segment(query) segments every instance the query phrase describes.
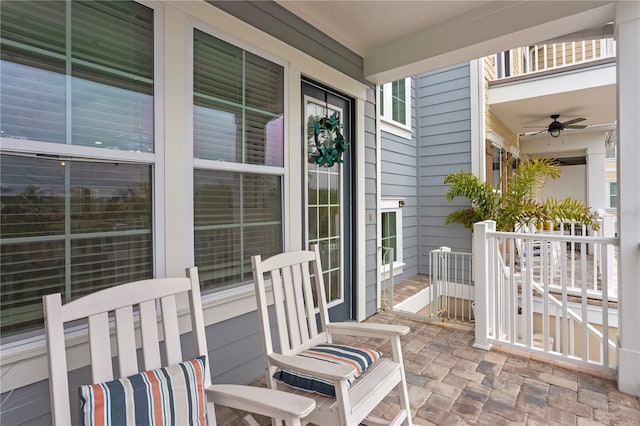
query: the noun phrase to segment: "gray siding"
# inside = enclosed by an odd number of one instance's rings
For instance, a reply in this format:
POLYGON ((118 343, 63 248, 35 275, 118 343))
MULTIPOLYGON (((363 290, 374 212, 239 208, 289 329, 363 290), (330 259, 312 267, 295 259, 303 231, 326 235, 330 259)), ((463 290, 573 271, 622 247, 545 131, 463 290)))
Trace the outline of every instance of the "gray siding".
POLYGON ((323 62, 332 66, 336 69, 357 80, 366 84, 370 84, 363 76, 363 61, 361 57, 309 24, 297 16, 273 1, 231 1, 207 0, 212 4, 224 11, 281 40, 323 62))
POLYGON ((419 236, 419 273, 428 274, 429 262, 428 255, 430 251, 441 246, 451 247, 453 251, 471 252, 471 233, 460 225, 445 225, 445 217, 455 209, 469 205, 463 200, 458 199, 451 203, 447 202, 445 198, 446 187, 443 182, 447 173, 462 171, 471 171, 471 116, 470 93, 470 73, 469 62, 418 76, 416 81, 417 133, 418 157, 417 155, 419 201, 418 210, 419 236))
POLYGON ((416 141, 416 126, 418 121, 416 117, 416 78, 412 78, 411 105, 412 138, 408 139, 382 131, 381 136, 381 198, 404 198, 405 204, 401 211, 403 223, 403 239, 402 243, 404 267, 402 274, 395 277, 395 283, 414 276, 418 273, 419 256, 418 201, 418 193, 417 184, 418 176, 417 159, 418 153, 416 141))
POLYGON ((366 281, 365 298, 365 312, 366 316, 370 316, 376 313, 377 309, 377 198, 376 132, 375 128, 376 116, 375 93, 374 89, 367 90, 367 99, 365 107, 365 202, 366 218, 360 218, 365 220, 365 234, 366 243, 365 248, 366 264, 365 283, 366 281))

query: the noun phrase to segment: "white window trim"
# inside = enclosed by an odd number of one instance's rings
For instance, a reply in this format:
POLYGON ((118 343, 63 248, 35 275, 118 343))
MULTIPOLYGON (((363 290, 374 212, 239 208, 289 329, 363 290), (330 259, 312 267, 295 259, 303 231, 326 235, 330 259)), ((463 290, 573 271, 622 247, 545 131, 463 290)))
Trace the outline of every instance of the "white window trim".
MULTIPOLYGON (((383 104, 385 114, 383 115, 378 113, 380 117, 380 124, 381 130, 409 140, 412 139, 411 114, 412 107, 411 102, 411 77, 405 79, 405 103, 406 101, 405 120, 406 124, 395 121, 392 118, 392 99, 391 95, 392 91, 392 83, 386 83, 382 85, 385 96, 380 99, 383 104)), ((378 85, 377 89, 379 94, 380 87, 378 85)))
MULTIPOLYGON (((163 64, 164 46, 163 40, 164 30, 164 4, 146 0, 133 0, 153 10, 154 26, 154 135, 154 152, 138 152, 18 139, 0 137, 0 153, 27 155, 42 154, 70 160, 118 162, 151 165, 153 172, 152 182, 153 188, 153 241, 152 245, 154 268, 154 277, 165 277, 165 250, 164 205, 165 201, 164 168, 164 92, 163 88, 164 74, 163 64)), ((49 375, 45 333, 43 328, 15 336, 14 340, 0 346, 0 394, 47 379, 49 375)), ((85 326, 73 327, 65 332, 69 369, 79 368, 90 364, 88 357, 88 338, 85 326)))
MULTIPOLYGON (((396 233, 397 245, 396 249, 397 259, 393 263, 393 276, 397 276, 403 273, 403 269, 405 265, 403 257, 403 231, 402 208, 404 204, 404 198, 385 198, 380 200, 381 204, 380 219, 380 223, 382 223, 382 213, 395 212, 396 214, 396 233)), ((381 277, 383 280, 391 278, 391 265, 387 264, 388 265, 381 265, 381 277)), ((381 239, 380 245, 382 248, 382 241, 381 239)), ((382 232, 380 237, 382 239, 382 232)))

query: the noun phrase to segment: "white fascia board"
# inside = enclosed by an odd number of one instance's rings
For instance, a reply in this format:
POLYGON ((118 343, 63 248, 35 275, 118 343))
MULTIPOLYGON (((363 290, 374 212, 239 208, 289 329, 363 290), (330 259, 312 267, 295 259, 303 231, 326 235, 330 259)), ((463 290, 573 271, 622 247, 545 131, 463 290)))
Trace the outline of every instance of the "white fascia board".
POLYGON ((553 7, 541 7, 540 2, 530 1, 528 2, 493 2, 480 9, 472 9, 466 14, 430 27, 421 32, 399 40, 394 40, 382 46, 364 58, 364 74, 367 79, 378 84, 464 62, 518 46, 523 46, 533 44, 587 28, 596 26, 615 20, 615 4, 611 2, 576 2, 562 1, 554 2, 553 7))
POLYGON ((533 76, 529 79, 514 82, 489 88, 488 103, 491 105, 544 96, 606 86, 615 86, 616 82, 616 66, 613 61, 612 63, 590 68, 585 68, 568 72, 560 72, 556 74, 545 75, 537 78, 533 76))

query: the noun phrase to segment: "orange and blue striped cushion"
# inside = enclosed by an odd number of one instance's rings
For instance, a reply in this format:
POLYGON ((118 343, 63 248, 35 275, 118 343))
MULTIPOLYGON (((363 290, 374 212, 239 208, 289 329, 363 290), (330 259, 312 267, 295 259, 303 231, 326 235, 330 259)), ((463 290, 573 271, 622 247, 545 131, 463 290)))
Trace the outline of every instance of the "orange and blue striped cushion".
POLYGON ((166 367, 148 371, 117 380, 96 384, 84 385, 79 388, 82 424, 99 426, 106 425, 166 426, 173 425, 206 425, 206 401, 204 391, 204 376, 206 357, 202 356, 194 359, 166 367))
MULTIPOLYGON (((297 355, 302 357, 311 358, 330 363, 348 365, 356 368, 356 373, 348 382, 347 387, 349 388, 358 377, 381 356, 380 352, 371 349, 331 344, 321 344, 303 352, 297 355)), ((332 397, 336 395, 334 385, 332 381, 317 377, 286 369, 281 369, 276 372, 273 377, 291 387, 332 397)))

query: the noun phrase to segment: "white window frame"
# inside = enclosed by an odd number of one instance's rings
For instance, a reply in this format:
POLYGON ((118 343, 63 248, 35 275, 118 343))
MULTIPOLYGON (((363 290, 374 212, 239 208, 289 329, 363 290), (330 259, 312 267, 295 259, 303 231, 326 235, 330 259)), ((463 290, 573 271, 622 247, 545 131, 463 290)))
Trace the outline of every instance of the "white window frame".
MULTIPOLYGON (((287 62, 280 58, 231 36, 223 33, 210 25, 194 19, 189 19, 189 36, 187 42, 189 55, 187 67, 187 97, 190 103, 187 114, 187 127, 189 134, 188 156, 191 163, 191 174, 189 183, 192 201, 194 197, 193 176, 196 169, 201 170, 229 172, 233 173, 277 176, 281 177, 283 251, 287 251, 287 228, 289 198, 287 189, 288 153, 288 139, 287 134, 289 103, 287 84, 289 77, 289 68, 287 62), (283 67, 284 73, 283 78, 285 83, 283 88, 284 116, 283 166, 269 166, 244 163, 227 162, 218 160, 198 159, 193 156, 193 101, 194 97, 193 82, 193 54, 194 46, 193 42, 195 29, 200 31, 283 67)), ((220 301, 237 302, 244 300, 242 304, 235 307, 244 312, 250 312, 247 306, 253 295, 253 282, 249 280, 218 288, 202 290, 203 307, 205 311, 209 309, 223 305, 220 301)), ((190 263, 195 264, 194 228, 194 202, 188 208, 191 232, 188 237, 188 244, 190 263)), ((225 308, 225 312, 232 315, 232 311, 225 308)))
POLYGON ((411 102, 411 85, 412 79, 410 77, 405 79, 405 103, 406 107, 405 112, 405 120, 406 124, 393 120, 392 99, 392 82, 386 83, 377 87, 378 93, 380 93, 380 86, 383 90, 383 94, 380 98, 380 102, 383 106, 384 114, 380 114, 380 111, 378 107, 378 113, 380 117, 380 124, 381 130, 407 139, 412 139, 411 114, 412 107, 411 102))
MULTIPOLYGON (((396 260, 392 262, 393 268, 393 276, 397 276, 403 273, 403 269, 405 265, 403 257, 403 231, 402 208, 404 204, 404 198, 385 198, 381 200, 380 224, 382 221, 382 214, 387 213, 396 213, 396 238, 397 242, 396 247, 396 260)), ((381 268, 381 276, 382 280, 391 278, 391 264, 382 264, 381 268)), ((383 230, 381 230, 380 239, 381 237, 380 246, 382 247, 383 230)), ((382 263, 382 259, 379 260, 382 263)))
MULTIPOLYGON (((165 150, 164 111, 165 97, 163 87, 164 76, 163 65, 164 43, 164 5, 150 0, 132 0, 153 10, 154 26, 153 44, 154 58, 154 108, 154 152, 139 152, 107 149, 103 148, 0 137, 0 153, 26 155, 43 155, 70 161, 100 161, 130 163, 151 166, 153 175, 151 180, 152 188, 153 276, 159 278, 165 277, 166 254, 165 249, 165 173, 164 156, 165 150)), ((2 382, 2 392, 22 387, 47 378, 49 373, 48 369, 44 328, 18 334, 0 347, 0 363, 2 382)), ((68 354, 68 365, 70 369, 76 369, 88 365, 88 346, 87 325, 65 329, 65 337, 68 354)))

